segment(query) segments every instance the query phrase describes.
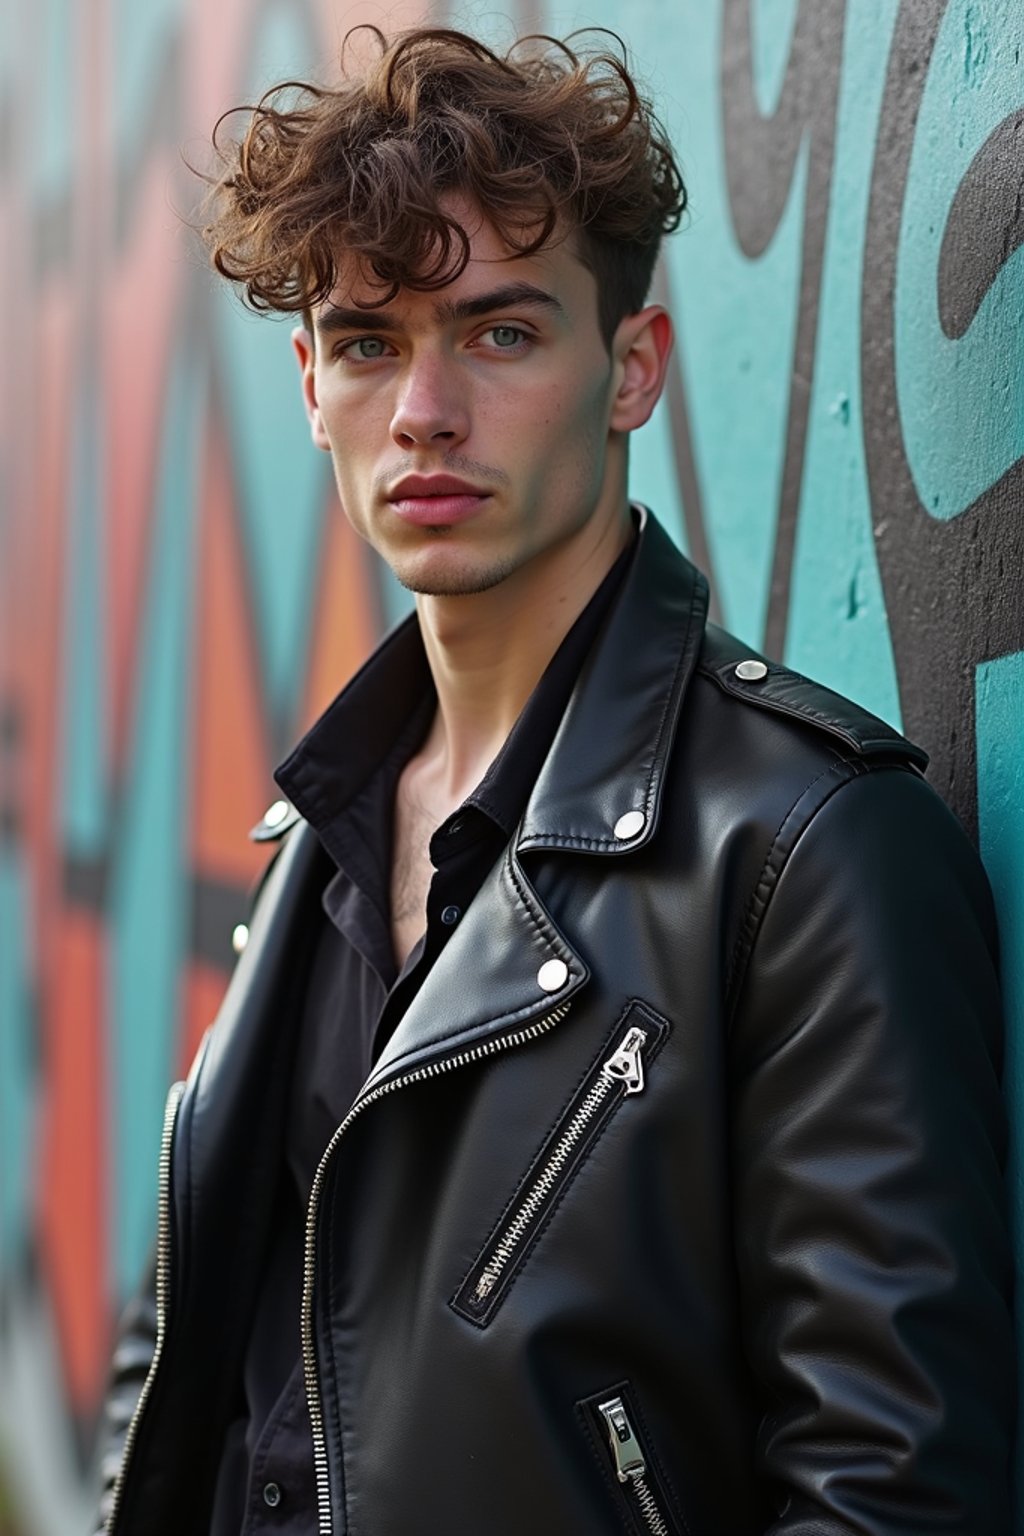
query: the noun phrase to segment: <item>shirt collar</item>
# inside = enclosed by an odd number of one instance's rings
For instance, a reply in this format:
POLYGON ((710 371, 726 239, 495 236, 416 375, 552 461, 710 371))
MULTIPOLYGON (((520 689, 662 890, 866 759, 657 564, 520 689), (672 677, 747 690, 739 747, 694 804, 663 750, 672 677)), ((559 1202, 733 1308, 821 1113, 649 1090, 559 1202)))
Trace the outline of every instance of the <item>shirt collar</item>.
MULTIPOLYGON (((329 854, 337 840, 331 833, 356 794, 401 750, 403 763, 423 737, 436 704, 436 692, 415 613, 392 631, 306 734, 273 775, 284 793, 314 828, 329 854)), ((564 638, 495 759, 467 801, 434 834, 450 830, 466 806, 472 806, 488 817, 508 840, 524 809, 531 789, 549 751, 581 667, 631 563, 638 540, 633 536, 564 638)))

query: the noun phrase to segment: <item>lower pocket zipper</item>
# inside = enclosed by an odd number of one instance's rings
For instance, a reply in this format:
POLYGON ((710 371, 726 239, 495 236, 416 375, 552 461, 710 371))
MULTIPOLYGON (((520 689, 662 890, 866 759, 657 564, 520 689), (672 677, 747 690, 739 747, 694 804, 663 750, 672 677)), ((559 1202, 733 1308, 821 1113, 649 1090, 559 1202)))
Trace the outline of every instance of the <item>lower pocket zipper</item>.
POLYGON ((655 1461, 648 1435, 629 1383, 624 1381, 580 1402, 577 1406, 587 1430, 589 1439, 602 1467, 606 1486, 615 1491, 621 1519, 626 1529, 637 1536, 685 1536, 688 1528, 662 1468, 655 1461))
POLYGON ((619 1483, 629 1487, 647 1527, 653 1536, 670 1536, 670 1530, 659 1508, 657 1499, 647 1480, 647 1464, 621 1396, 616 1396, 598 1405, 598 1411, 605 1422, 619 1483))

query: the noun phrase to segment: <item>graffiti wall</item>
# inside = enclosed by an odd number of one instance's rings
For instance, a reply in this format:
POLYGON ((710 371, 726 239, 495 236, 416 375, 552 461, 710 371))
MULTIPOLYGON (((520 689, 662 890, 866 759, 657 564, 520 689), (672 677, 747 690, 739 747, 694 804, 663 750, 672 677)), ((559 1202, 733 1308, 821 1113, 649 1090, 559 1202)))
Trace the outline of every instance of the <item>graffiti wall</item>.
MULTIPOLYGON (((340 518, 325 457, 309 446, 284 325, 249 317, 210 277, 182 219, 196 200, 190 171, 218 112, 286 75, 329 76, 345 27, 368 18, 391 28, 420 19, 417 9, 328 0, 116 0, 6 0, 0 67, 0 324, 5 362, 0 393, 0 1458, 26 1533, 62 1536, 88 1527, 88 1468, 115 1313, 137 1277, 153 1234, 155 1168, 164 1096, 215 1010, 233 959, 230 938, 261 860, 244 835, 272 794, 270 771, 406 601, 340 518)), ((979 840, 1000 902, 1011 1035, 1008 1094, 1024 1087, 1024 489, 1024 10, 1018 0, 636 0, 626 37, 681 151, 692 209, 656 280, 680 333, 666 401, 635 443, 634 485, 711 577, 718 616, 740 633, 890 719, 931 750, 933 780, 979 840)), ((518 29, 623 24, 609 0, 588 7, 429 12, 499 39, 518 29)))

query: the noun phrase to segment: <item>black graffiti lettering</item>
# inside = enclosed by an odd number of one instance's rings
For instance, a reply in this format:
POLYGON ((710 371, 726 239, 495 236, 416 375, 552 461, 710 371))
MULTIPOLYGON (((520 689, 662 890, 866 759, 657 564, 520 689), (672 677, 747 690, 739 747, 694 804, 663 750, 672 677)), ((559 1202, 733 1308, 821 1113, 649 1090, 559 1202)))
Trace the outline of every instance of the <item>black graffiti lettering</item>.
POLYGON ((750 257, 762 254, 772 240, 785 209, 804 136, 808 135, 808 166, 798 313, 783 464, 764 643, 769 653, 781 656, 785 650, 793 564, 818 325, 825 240, 828 218, 846 5, 844 0, 801 0, 781 93, 774 113, 764 118, 756 98, 753 67, 751 0, 724 0, 722 58, 722 95, 726 177, 730 208, 740 248, 750 257))
POLYGON ((944 332, 951 339, 960 339, 969 328, 1000 270, 1024 242, 1024 109, 1010 114, 996 127, 977 152, 961 182, 949 212, 941 246, 938 279, 939 318, 944 332))
MULTIPOLYGON (((690 556, 708 578, 710 588, 709 617, 716 622, 723 622, 710 545, 705 522, 704 505, 693 442, 690 414, 681 360, 681 342, 677 339, 666 375, 665 398, 669 418, 672 455, 690 556)), ((655 274, 652 298, 672 311, 671 281, 665 262, 660 261, 655 274)))
MULTIPOLYGON (((909 166, 927 72, 946 5, 903 0, 898 14, 888 64, 871 185, 862 287, 861 365, 865 445, 875 540, 890 626, 905 731, 932 753, 931 779, 975 835, 977 828, 975 676, 978 663, 1024 648, 1024 608, 1016 580, 1006 581, 1005 574, 1024 571, 1024 459, 1019 459, 963 513, 949 522, 936 521, 921 503, 912 476, 901 431, 895 364, 895 275, 909 166)), ((1020 138, 1012 125, 1019 117, 1004 122, 976 156, 953 203, 943 245, 938 301, 952 328, 966 327, 1002 263, 1020 242, 1020 157, 1017 151, 1018 192, 1012 195, 1013 167, 1003 162, 1020 138), (994 171, 992 206, 984 216, 978 213, 980 173, 994 171)))

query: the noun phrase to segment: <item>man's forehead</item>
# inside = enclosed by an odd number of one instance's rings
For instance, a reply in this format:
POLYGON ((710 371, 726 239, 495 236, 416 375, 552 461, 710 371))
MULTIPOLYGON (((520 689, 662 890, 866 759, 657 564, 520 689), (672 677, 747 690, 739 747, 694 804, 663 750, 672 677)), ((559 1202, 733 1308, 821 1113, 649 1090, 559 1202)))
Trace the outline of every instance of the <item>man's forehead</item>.
POLYGON ((381 304, 381 285, 355 253, 340 253, 337 263, 337 279, 330 296, 313 311, 319 328, 341 312, 359 311, 364 317, 396 318, 404 314, 445 323, 469 313, 486 312, 483 302, 491 296, 495 305, 519 303, 565 312, 567 292, 577 282, 586 280, 590 272, 579 255, 578 242, 573 233, 557 233, 551 243, 527 255, 511 247, 485 218, 465 204, 444 210, 455 215, 469 242, 469 261, 449 284, 429 290, 402 285, 388 302, 381 304))

